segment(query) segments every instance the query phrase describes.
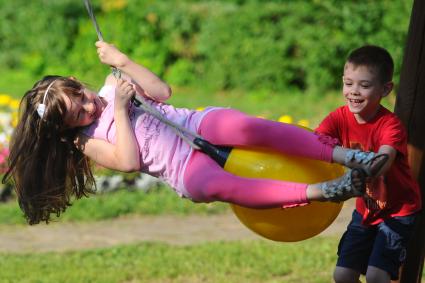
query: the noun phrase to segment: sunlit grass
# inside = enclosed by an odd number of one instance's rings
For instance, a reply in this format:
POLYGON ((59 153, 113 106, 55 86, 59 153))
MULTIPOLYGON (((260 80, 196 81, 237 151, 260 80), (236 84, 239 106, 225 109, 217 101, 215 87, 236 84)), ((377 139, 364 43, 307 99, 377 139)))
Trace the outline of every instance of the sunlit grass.
MULTIPOLYGON (((258 92, 246 93, 239 91, 232 91, 220 93, 206 93, 205 90, 175 88, 170 103, 178 107, 182 107, 195 109, 210 106, 231 107, 245 112, 252 115, 274 120, 278 120, 282 122, 299 124, 307 127, 314 128, 332 111, 344 104, 344 100, 340 91, 332 91, 321 94, 311 93, 292 92, 284 93, 258 92)), ((395 98, 395 94, 391 94, 390 96, 382 100, 382 104, 390 110, 394 110, 395 98)))
POLYGON ((74 252, 60 253, 24 254, 26 255, 8 254, 0 255, 0 263, 2 270, 0 277, 1 282, 41 282, 46 283, 55 282, 100 282, 104 283, 113 282, 209 282, 213 283, 250 282, 298 282, 318 283, 330 282, 332 272, 336 256, 336 238, 317 238, 297 243, 280 243, 263 240, 230 242, 217 242, 188 246, 173 246, 157 243, 147 243, 109 248, 74 252))
MULTIPOLYGON (((149 192, 145 192, 140 190, 130 191, 123 189, 116 192, 104 194, 92 195, 88 198, 84 198, 74 201, 73 205, 64 213, 59 218, 53 217, 53 221, 64 221, 68 222, 85 221, 93 221, 110 219, 126 215, 156 215, 173 214, 178 215, 199 214, 208 215, 221 213, 229 211, 229 205, 217 202, 209 204, 202 203, 196 204, 186 199, 181 199, 170 189, 165 185, 149 192)), ((21 224, 25 224, 25 220, 15 199, 0 205, 0 225, 21 224)))
MULTIPOLYGON (((212 92, 208 90, 199 88, 186 88, 173 86, 173 95, 168 102, 177 107, 182 107, 194 109, 201 109, 207 106, 231 107, 243 111, 252 115, 259 116, 273 120, 278 120, 283 116, 289 116, 292 123, 300 124, 313 128, 317 126, 320 122, 328 113, 344 103, 340 90, 328 91, 324 93, 319 93, 295 91, 288 91, 284 93, 275 93, 270 91, 260 90, 245 91, 237 90, 222 92, 212 92)), ((15 101, 12 103, 16 108, 19 100, 28 89, 32 87, 36 79, 25 73, 17 73, 13 72, 0 79, 0 93, 11 97, 15 101)), ((396 95, 393 92, 390 96, 382 100, 383 105, 392 111, 394 108, 396 95)))

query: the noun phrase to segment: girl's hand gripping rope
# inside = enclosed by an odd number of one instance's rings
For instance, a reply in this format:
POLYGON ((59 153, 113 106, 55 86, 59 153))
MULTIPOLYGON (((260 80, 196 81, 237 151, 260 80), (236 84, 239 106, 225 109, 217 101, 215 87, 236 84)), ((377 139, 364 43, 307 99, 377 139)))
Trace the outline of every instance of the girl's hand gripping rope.
MULTIPOLYGON (((112 44, 102 41, 97 41, 95 44, 97 48, 97 52, 100 60, 103 64, 109 65, 115 67, 115 69, 120 68, 122 68, 129 60, 128 56, 123 53, 112 44)), ((117 76, 117 71, 119 72, 119 70, 118 70, 114 71, 113 69, 113 73, 114 75, 118 80, 121 76, 117 76)))
POLYGON ((127 111, 129 102, 134 96, 136 92, 133 85, 127 81, 122 79, 118 79, 117 82, 115 100, 115 110, 118 111, 127 111))

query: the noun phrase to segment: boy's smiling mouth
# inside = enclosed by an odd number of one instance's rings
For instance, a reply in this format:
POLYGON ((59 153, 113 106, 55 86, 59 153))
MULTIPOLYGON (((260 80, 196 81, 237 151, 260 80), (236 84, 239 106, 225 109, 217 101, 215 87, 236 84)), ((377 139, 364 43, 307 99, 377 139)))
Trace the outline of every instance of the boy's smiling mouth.
POLYGON ((361 99, 353 99, 347 98, 348 101, 352 104, 356 105, 360 104, 365 100, 361 99))

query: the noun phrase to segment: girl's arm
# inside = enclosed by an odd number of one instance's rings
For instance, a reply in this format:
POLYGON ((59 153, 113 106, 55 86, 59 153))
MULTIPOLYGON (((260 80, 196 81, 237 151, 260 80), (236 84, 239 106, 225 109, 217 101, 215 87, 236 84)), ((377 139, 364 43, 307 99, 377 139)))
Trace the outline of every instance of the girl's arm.
POLYGON ((126 55, 111 44, 99 40, 96 44, 98 54, 102 63, 116 67, 131 77, 134 82, 140 87, 137 91, 157 101, 162 102, 168 99, 171 95, 171 88, 151 71, 133 61, 126 55))
MULTIPOLYGON (((125 172, 135 172, 140 170, 140 165, 130 165, 130 162, 123 160, 116 149, 115 145, 103 140, 89 137, 83 134, 79 134, 75 142, 77 148, 97 164, 101 166, 109 169, 114 170, 125 172)), ((139 156, 139 153, 135 153, 134 156, 139 156)))
POLYGON ((91 138, 81 134, 79 136, 76 140, 76 146, 86 155, 99 165, 110 169, 128 172, 138 171, 140 168, 140 155, 137 141, 132 128, 128 114, 128 105, 129 101, 135 93, 135 91, 132 86, 126 81, 119 79, 116 87, 114 117, 116 125, 116 143, 112 144, 103 140, 91 138))

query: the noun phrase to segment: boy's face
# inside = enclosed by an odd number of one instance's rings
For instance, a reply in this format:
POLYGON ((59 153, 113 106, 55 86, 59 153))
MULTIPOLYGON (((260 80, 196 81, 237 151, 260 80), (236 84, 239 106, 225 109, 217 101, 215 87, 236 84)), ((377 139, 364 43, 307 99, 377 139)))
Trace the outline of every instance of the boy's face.
POLYGON ((392 82, 381 84, 377 71, 373 68, 361 65, 357 66, 349 62, 345 64, 343 80, 343 94, 350 111, 352 112, 359 123, 365 123, 373 118, 377 113, 380 107, 380 100, 391 92, 393 86, 392 82))

